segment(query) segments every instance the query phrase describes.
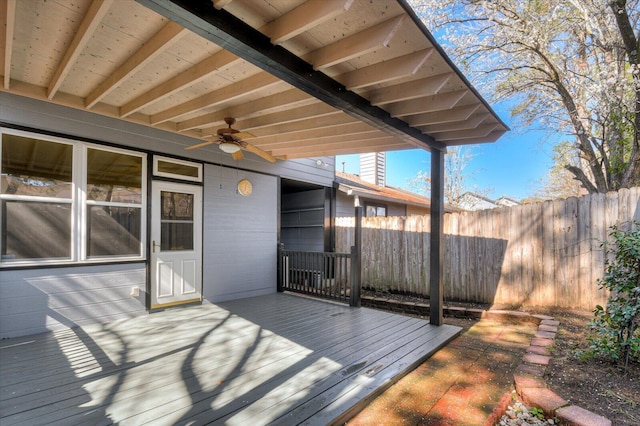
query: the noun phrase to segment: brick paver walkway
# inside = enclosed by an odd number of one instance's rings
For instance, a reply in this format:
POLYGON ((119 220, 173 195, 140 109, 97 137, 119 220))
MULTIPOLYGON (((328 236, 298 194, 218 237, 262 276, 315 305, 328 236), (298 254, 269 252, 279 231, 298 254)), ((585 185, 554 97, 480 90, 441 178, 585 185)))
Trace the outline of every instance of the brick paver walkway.
POLYGON ((513 389, 513 374, 518 366, 536 330, 535 326, 507 324, 484 320, 473 323, 468 320, 448 319, 444 322, 456 325, 472 325, 455 340, 387 390, 347 424, 352 425, 483 425, 504 394, 513 389))

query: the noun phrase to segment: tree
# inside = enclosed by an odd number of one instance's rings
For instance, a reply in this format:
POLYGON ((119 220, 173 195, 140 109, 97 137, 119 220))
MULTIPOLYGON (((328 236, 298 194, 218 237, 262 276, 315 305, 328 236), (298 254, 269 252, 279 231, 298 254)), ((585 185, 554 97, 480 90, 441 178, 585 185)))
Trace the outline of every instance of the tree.
MULTIPOLYGON (((445 199, 447 203, 453 206, 457 206, 462 196, 467 192, 473 191, 479 195, 487 195, 492 189, 484 189, 480 190, 469 185, 469 178, 476 172, 467 170, 470 162, 477 154, 474 154, 471 147, 467 147, 455 146, 448 149, 445 158, 445 167, 444 190, 445 199)), ((408 185, 410 189, 418 193, 428 196, 431 190, 431 181, 429 172, 419 171, 416 175, 408 181, 408 185)))
POLYGON ((536 200, 540 201, 573 197, 581 196, 581 184, 572 178, 571 174, 566 167, 568 165, 580 167, 579 161, 572 154, 572 147, 570 143, 565 141, 560 143, 553 148, 554 165, 549 171, 546 179, 540 181, 537 189, 535 193, 530 199, 531 201, 536 200))
POLYGON ((573 142, 571 152, 574 160, 563 166, 590 194, 640 185, 640 31, 636 33, 640 16, 640 0, 572 0, 558 1, 536 0, 413 0, 415 9, 430 29, 436 32, 451 55, 480 88, 485 90, 495 101, 510 99, 516 103, 511 115, 520 119, 523 126, 539 124, 554 132, 570 134, 573 142))

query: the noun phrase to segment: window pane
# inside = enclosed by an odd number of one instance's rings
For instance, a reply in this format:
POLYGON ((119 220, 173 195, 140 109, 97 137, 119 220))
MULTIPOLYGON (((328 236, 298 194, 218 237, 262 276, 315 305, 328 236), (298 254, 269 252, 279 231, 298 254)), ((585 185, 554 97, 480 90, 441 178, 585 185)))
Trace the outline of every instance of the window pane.
POLYGON ((87 152, 87 200, 132 203, 140 204, 142 200, 142 157, 135 156, 89 148, 87 152))
POLYGON ((185 222, 163 222, 161 225, 161 251, 193 250, 194 245, 193 242, 193 223, 185 222))
POLYGON ((71 255, 71 204, 9 201, 2 201, 2 259, 35 259, 56 258, 69 259, 71 255))
POLYGON ((194 194, 189 194, 165 191, 161 191, 161 250, 165 251, 174 250, 193 250, 194 245, 193 238, 193 222, 194 214, 193 210, 194 194))
POLYGON ((108 256, 141 255, 140 241, 141 235, 141 208, 96 206, 88 206, 87 243, 87 257, 108 256))
POLYGON ((199 168, 197 167, 160 160, 158 160, 157 165, 158 172, 178 175, 192 177, 199 177, 199 168))
POLYGON ((2 172, 0 184, 3 194, 22 195, 62 198, 71 198, 72 192, 72 168, 73 150, 72 145, 40 140, 8 134, 2 134, 2 172))
POLYGON ((385 217, 386 215, 386 207, 384 206, 366 205, 365 216, 368 217, 385 217))
POLYGON ((190 194, 161 191, 161 205, 162 209, 161 216, 161 220, 193 220, 193 205, 194 195, 190 194))

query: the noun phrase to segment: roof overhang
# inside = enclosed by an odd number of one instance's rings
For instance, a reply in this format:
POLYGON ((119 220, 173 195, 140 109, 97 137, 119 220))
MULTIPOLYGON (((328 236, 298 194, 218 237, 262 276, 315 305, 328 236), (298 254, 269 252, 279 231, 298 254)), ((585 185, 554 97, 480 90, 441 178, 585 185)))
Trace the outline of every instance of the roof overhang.
POLYGON ((332 0, 143 0, 51 2, 30 2, 0 0, 3 21, 1 66, 3 91, 69 106, 189 136, 196 142, 213 140, 219 127, 225 127, 224 117, 235 117, 237 129, 255 134, 249 141, 257 152, 283 159, 416 148, 443 150, 453 145, 496 141, 508 129, 444 53, 404 1, 332 0))
POLYGON ((352 197, 356 196, 368 199, 390 203, 409 205, 417 207, 427 208, 431 207, 430 201, 426 198, 424 202, 420 202, 404 199, 400 200, 396 198, 377 193, 374 191, 361 188, 341 183, 338 183, 338 190, 347 195, 352 197))

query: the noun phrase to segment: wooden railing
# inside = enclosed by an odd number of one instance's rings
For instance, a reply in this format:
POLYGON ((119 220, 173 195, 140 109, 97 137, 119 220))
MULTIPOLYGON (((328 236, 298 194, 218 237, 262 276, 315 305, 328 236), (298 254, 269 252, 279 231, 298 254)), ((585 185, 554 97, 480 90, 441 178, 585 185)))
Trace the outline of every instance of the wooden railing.
POLYGON ((286 250, 279 244, 278 255, 278 290, 296 292, 311 295, 316 297, 344 302, 354 306, 360 306, 360 290, 359 275, 353 265, 357 264, 352 261, 358 257, 356 249, 352 247, 351 253, 317 252, 286 250))

